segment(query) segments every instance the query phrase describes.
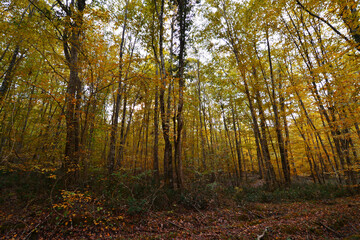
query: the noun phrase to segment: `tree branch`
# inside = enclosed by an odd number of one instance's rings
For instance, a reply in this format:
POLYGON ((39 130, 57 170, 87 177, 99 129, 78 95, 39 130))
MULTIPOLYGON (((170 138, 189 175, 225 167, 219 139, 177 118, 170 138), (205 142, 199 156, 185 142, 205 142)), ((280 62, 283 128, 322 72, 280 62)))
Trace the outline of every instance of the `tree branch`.
POLYGON ((71 13, 69 9, 66 5, 63 4, 61 0, 56 0, 56 1, 60 6, 63 11, 69 16, 71 15, 71 13))
POLYGON ((359 52, 360 50, 359 45, 357 44, 355 44, 348 38, 338 30, 331 24, 325 19, 322 17, 312 12, 306 8, 305 7, 299 0, 296 0, 297 4, 310 15, 318 19, 324 23, 331 28, 334 32, 340 36, 347 42, 352 46, 354 46, 359 52))

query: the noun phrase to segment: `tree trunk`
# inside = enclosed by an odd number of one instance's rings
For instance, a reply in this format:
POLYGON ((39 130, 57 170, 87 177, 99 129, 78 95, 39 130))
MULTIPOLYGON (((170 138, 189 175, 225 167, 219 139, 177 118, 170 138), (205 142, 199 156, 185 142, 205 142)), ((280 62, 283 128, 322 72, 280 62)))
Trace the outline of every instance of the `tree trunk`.
POLYGON ((236 125, 235 114, 234 105, 234 104, 231 100, 231 107, 232 115, 233 125, 235 137, 235 141, 237 156, 238 161, 239 173, 240 181, 244 180, 243 179, 243 170, 242 165, 243 159, 241 155, 241 147, 239 142, 237 130, 236 125))
POLYGON ((189 26, 188 25, 187 18, 189 11, 190 4, 188 0, 178 0, 178 9, 179 33, 179 44, 178 67, 178 79, 179 85, 177 114, 176 119, 177 117, 177 130, 175 146, 175 161, 177 164, 177 170, 176 168, 177 175, 177 179, 178 187, 183 188, 182 156, 181 157, 182 151, 182 132, 184 124, 183 114, 184 98, 185 79, 184 78, 185 61, 186 45, 186 32, 189 26))
POLYGON ((291 183, 290 172, 290 166, 288 161, 285 147, 283 137, 281 130, 280 120, 278 112, 278 108, 276 100, 275 87, 275 82, 273 72, 272 61, 270 45, 269 41, 268 30, 266 32, 266 38, 268 55, 270 71, 270 77, 272 85, 272 106, 274 114, 275 122, 275 127, 277 136, 278 144, 280 155, 284 177, 285 182, 286 184, 290 184, 291 183))
POLYGON ((66 100, 66 110, 65 114, 66 120, 66 134, 65 155, 65 159, 63 165, 64 170, 68 178, 67 181, 70 185, 74 184, 77 180, 79 171, 80 145, 79 132, 80 134, 80 114, 82 83, 79 77, 80 67, 80 63, 78 59, 82 44, 80 37, 82 32, 83 18, 83 12, 85 8, 85 0, 78 0, 76 8, 77 12, 73 13, 70 11, 71 5, 69 8, 65 7, 69 17, 73 19, 72 26, 66 26, 66 32, 70 29, 70 40, 68 41, 66 34, 64 37, 64 52, 68 66, 70 71, 70 75, 67 87, 66 100))
POLYGON ((113 107, 113 111, 111 124, 110 139, 109 146, 108 163, 107 165, 108 169, 108 173, 110 174, 114 171, 115 165, 115 160, 116 146, 117 138, 118 124, 120 108, 122 93, 122 86, 123 64, 124 45, 125 39, 125 34, 127 26, 127 20, 128 6, 129 2, 127 1, 126 0, 125 14, 123 27, 122 32, 122 36, 120 44, 119 63, 119 74, 118 87, 116 91, 115 99, 113 107))
POLYGON ((158 148, 159 138, 159 114, 158 91, 158 87, 156 83, 155 92, 154 112, 154 135, 153 154, 153 172, 154 170, 153 177, 156 185, 159 185, 160 183, 159 172, 159 156, 158 152, 159 146, 158 148))
POLYGON ((200 130, 200 134, 202 153, 202 167, 205 172, 206 169, 206 155, 205 142, 205 138, 203 132, 203 125, 202 110, 201 112, 202 106, 201 88, 200 71, 200 62, 201 61, 197 60, 197 75, 198 81, 197 88, 199 104, 198 109, 199 114, 200 130))

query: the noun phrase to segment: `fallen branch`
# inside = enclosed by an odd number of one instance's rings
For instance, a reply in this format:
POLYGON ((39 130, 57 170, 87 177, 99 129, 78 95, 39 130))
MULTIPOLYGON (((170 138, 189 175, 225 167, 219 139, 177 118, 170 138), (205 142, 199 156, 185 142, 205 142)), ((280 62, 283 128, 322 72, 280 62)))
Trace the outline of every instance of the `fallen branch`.
POLYGON ((320 222, 316 222, 316 224, 321 226, 325 228, 336 235, 337 237, 342 238, 343 236, 336 231, 324 224, 320 222))
POLYGON ((266 227, 262 234, 258 236, 257 235, 257 240, 260 240, 264 238, 268 230, 268 227, 266 227))
MULTIPOLYGON (((174 226, 187 231, 190 232, 191 232, 191 230, 187 228, 181 226, 167 219, 164 219, 165 221, 174 226)), ((160 218, 157 214, 153 213, 149 213, 152 215, 155 215, 156 217, 160 219, 160 218)))
POLYGON ((191 201, 186 197, 184 195, 184 199, 188 201, 188 202, 194 209, 198 211, 203 218, 204 220, 206 217, 201 211, 197 206, 196 208, 196 205, 191 202, 193 201, 191 201))
POLYGON ((38 227, 44 223, 51 214, 50 212, 45 218, 45 219, 40 222, 26 235, 24 239, 30 239, 31 235, 38 227))
POLYGON ((184 230, 191 232, 190 230, 175 223, 166 219, 165 220, 172 225, 184 230))
POLYGON ((263 219, 264 219, 266 218, 261 215, 255 213, 244 207, 240 205, 237 206, 240 208, 241 208, 249 213, 255 217, 263 219))

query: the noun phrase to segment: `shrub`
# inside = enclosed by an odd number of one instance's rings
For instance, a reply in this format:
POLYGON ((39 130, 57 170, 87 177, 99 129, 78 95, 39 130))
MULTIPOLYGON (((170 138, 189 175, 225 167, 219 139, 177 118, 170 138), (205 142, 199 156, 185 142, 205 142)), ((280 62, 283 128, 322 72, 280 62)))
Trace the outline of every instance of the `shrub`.
POLYGON ((51 173, 36 171, 12 170, 13 171, 4 170, 0 170, 0 189, 2 193, 0 197, 0 204, 11 203, 13 204, 17 202, 21 205, 26 205, 30 202, 40 201, 41 202, 46 201, 49 197, 50 193, 53 188, 56 179, 51 178, 52 174, 51 173))

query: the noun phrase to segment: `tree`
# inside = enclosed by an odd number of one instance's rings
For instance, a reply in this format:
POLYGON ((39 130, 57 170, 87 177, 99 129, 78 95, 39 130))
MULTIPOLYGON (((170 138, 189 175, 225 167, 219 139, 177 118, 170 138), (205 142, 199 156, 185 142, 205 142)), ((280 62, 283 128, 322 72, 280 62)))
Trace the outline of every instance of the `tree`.
POLYGON ((58 2, 67 19, 63 34, 64 55, 70 72, 67 88, 66 97, 66 110, 65 114, 67 127, 66 136, 64 168, 65 172, 69 175, 70 182, 74 182, 76 181, 79 169, 80 147, 80 118, 79 113, 81 105, 82 82, 79 76, 81 70, 80 67, 79 55, 82 47, 82 41, 81 36, 83 32, 83 16, 87 1, 83 0, 72 1, 69 5, 66 5, 59 0, 58 2))

